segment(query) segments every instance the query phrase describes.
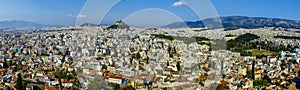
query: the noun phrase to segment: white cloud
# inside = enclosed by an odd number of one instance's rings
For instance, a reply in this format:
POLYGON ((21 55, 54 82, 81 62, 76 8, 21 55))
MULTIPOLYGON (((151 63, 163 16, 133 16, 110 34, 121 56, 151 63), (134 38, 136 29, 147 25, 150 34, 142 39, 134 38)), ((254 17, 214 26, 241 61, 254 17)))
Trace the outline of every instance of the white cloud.
POLYGON ((88 16, 84 15, 79 15, 75 17, 79 18, 86 18, 88 16))
POLYGON ((172 6, 180 6, 185 5, 185 3, 181 1, 179 1, 174 3, 173 2, 172 6))
POLYGON ((77 15, 68 14, 65 16, 69 17, 80 18, 87 18, 87 15, 77 15))

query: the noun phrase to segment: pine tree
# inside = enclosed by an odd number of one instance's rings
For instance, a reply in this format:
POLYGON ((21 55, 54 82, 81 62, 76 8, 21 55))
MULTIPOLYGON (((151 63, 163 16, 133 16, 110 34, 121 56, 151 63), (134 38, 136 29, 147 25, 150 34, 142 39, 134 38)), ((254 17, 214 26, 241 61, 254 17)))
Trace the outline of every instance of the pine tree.
POLYGON ((252 75, 252 79, 255 80, 255 72, 254 74, 255 70, 254 72, 255 64, 255 60, 253 60, 252 63, 252 71, 251 69, 252 75))
POLYGON ((171 49, 170 45, 167 49, 168 53, 172 52, 171 51, 171 49))
POLYGON ((133 64, 133 58, 130 58, 130 63, 133 64))
POLYGON ((62 83, 60 75, 59 78, 58 78, 60 90, 62 90, 62 83))
POLYGON ((149 64, 149 57, 147 55, 147 59, 146 64, 149 64))
POLYGON ((18 65, 16 63, 13 71, 16 72, 18 71, 18 65))
POLYGON ((179 60, 176 65, 178 71, 182 70, 181 69, 179 60))
POLYGON ((174 52, 176 55, 177 52, 175 47, 173 47, 174 52))
POLYGON ((167 66, 169 66, 169 61, 167 61, 167 66))
POLYGON ((18 75, 16 87, 17 90, 22 90, 23 88, 22 81, 22 77, 20 72, 18 75))
POLYGON ((8 68, 8 64, 6 59, 4 59, 3 68, 8 68))

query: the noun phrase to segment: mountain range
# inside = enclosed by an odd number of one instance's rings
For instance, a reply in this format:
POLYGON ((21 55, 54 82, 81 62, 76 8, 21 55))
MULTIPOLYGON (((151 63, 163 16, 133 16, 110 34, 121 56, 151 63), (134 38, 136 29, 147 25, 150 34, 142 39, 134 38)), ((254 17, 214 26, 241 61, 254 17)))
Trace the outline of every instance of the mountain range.
POLYGON ((177 22, 169 24, 170 25, 163 26, 163 28, 181 28, 185 27, 196 28, 206 28, 204 27, 213 28, 227 28, 234 27, 250 29, 253 28, 272 27, 292 28, 299 29, 300 29, 300 21, 298 20, 293 20, 283 19, 273 18, 255 17, 237 16, 227 16, 227 17, 213 18, 203 19, 205 20, 199 21, 193 21, 177 22), (220 23, 222 23, 222 27, 221 25, 220 23))
POLYGON ((41 24, 33 22, 26 21, 16 20, 13 20, 9 21, 0 21, 0 30, 2 29, 17 28, 35 28, 48 27, 57 26, 55 25, 49 25, 41 24))
MULTIPOLYGON (((206 28, 204 27, 211 28, 233 28, 231 27, 238 28, 244 28, 249 29, 253 28, 272 27, 292 28, 296 29, 300 29, 300 21, 298 20, 281 19, 275 18, 256 17, 236 16, 226 16, 228 17, 212 18, 205 19, 201 21, 193 21, 177 22, 169 24, 170 25, 163 26, 163 28, 181 28, 185 27, 194 28, 206 28)), ((0 21, 0 30, 4 29, 15 28, 35 28, 48 27, 59 26, 57 25, 48 25, 36 23, 35 22, 23 21, 11 20, 13 21, 0 21)), ((118 23, 111 26, 109 27, 113 28, 117 27, 116 26, 120 28, 128 28, 129 26, 125 24, 122 22, 123 23, 118 23)), ((87 23, 84 24, 80 26, 99 26, 99 25, 87 23)), ((100 24, 100 26, 104 26, 102 25, 100 24)), ((104 25, 107 26, 109 25, 104 25)))

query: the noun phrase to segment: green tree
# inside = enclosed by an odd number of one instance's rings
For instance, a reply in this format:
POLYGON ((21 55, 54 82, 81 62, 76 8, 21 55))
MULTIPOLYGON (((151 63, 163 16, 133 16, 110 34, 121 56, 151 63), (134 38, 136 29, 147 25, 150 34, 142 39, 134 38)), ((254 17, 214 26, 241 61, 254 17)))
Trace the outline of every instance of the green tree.
POLYGON ((175 57, 173 55, 173 54, 170 53, 169 56, 171 58, 175 57))
POLYGON ((107 70, 107 67, 104 63, 102 66, 102 70, 103 69, 107 70))
POLYGON ((43 90, 41 88, 35 85, 33 86, 33 90, 43 90))
POLYGON ((63 53, 60 51, 59 50, 58 55, 63 56, 63 53))
POLYGON ((246 77, 251 78, 253 78, 253 75, 251 74, 253 74, 251 70, 248 70, 246 76, 246 77))
POLYGON ((26 90, 26 87, 28 82, 26 81, 22 81, 22 87, 23 85, 22 90, 26 90))
POLYGON ((135 90, 134 87, 130 86, 127 86, 120 89, 121 90, 135 90))
POLYGON ((264 79, 260 80, 254 80, 253 84, 254 86, 258 86, 267 85, 268 84, 268 80, 264 79))
POLYGON ((43 55, 45 56, 49 56, 48 55, 47 51, 44 51, 43 55))
POLYGON ((9 66, 12 66, 16 64, 17 63, 13 63, 11 59, 8 63, 9 66))
POLYGON ((140 53, 137 53, 136 56, 137 59, 140 59, 141 57, 140 53))
POLYGON ((216 90, 230 90, 229 86, 226 86, 218 84, 218 87, 217 85, 216 90))
POLYGON ((74 69, 71 71, 72 75, 76 76, 77 75, 75 69, 74 69))
POLYGON ((71 90, 80 90, 80 84, 78 79, 75 79, 74 83, 73 81, 73 87, 72 85, 71 90))
POLYGON ((97 56, 96 60, 102 60, 103 58, 101 56, 97 56))

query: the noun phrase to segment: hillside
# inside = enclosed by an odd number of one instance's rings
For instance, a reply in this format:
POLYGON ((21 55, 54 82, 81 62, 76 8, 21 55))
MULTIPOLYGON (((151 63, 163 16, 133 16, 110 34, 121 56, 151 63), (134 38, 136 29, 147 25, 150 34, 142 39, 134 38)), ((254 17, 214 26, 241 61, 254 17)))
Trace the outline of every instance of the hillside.
MULTIPOLYGON (((220 17, 221 21, 224 28, 228 28, 233 27, 250 29, 252 28, 271 27, 276 27, 291 28, 300 29, 300 21, 298 20, 292 20, 284 19, 272 18, 254 17, 236 16, 229 16, 227 17, 220 17)), ((183 22, 176 22, 162 27, 167 28, 178 28, 182 27, 187 26, 191 28, 204 28, 205 26, 203 23, 203 22, 208 23, 206 27, 213 28, 218 28, 222 27, 222 26, 212 25, 217 23, 219 23, 218 22, 217 18, 207 18, 209 19, 205 19, 202 21, 197 21, 193 22, 189 21, 183 22), (213 27, 208 27, 210 26, 215 26, 213 27)))

